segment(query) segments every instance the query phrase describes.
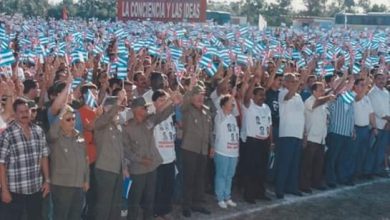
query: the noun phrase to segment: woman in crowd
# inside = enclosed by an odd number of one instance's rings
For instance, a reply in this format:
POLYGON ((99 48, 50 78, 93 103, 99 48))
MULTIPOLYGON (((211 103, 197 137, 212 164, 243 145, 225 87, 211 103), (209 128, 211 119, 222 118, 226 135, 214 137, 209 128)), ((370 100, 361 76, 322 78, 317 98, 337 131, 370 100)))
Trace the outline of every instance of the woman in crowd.
POLYGON ((237 163, 239 154, 239 129, 237 124, 236 117, 232 114, 234 99, 231 95, 224 95, 220 100, 220 106, 221 108, 218 112, 214 120, 214 128, 215 140, 214 159, 216 171, 215 178, 215 193, 217 197, 219 207, 225 209, 229 206, 235 207, 236 203, 232 201, 231 197, 232 179, 235 173, 237 163))

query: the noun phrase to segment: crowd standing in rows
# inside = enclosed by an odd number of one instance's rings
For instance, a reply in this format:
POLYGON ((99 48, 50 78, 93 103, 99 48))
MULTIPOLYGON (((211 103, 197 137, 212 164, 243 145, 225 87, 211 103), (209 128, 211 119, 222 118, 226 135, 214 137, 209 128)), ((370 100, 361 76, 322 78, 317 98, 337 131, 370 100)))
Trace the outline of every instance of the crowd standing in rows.
POLYGON ((253 27, 207 24, 144 22, 109 22, 93 20, 60 21, 3 16, 0 21, 0 95, 2 99, 0 123, 0 141, 1 219, 20 220, 24 212, 28 219, 86 219, 117 220, 121 218, 122 200, 126 197, 127 219, 171 219, 173 200, 181 202, 182 216, 189 217, 195 212, 210 214, 203 193, 208 189, 213 189, 218 206, 223 209, 239 206, 232 195, 232 187, 237 187, 246 203, 255 204, 257 200, 271 201, 272 190, 278 199, 283 199, 286 193, 301 196, 305 193, 345 185, 353 185, 357 179, 370 179, 376 176, 387 176, 390 141, 390 76, 390 30, 308 29, 296 30, 285 27, 261 31, 253 27), (131 185, 128 193, 123 186, 130 178, 131 185))

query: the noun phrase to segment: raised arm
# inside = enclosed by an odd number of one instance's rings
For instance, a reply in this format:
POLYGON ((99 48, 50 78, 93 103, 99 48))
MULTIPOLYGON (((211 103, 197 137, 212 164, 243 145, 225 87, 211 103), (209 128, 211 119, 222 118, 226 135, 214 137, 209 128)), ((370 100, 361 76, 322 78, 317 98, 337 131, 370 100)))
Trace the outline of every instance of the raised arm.
POLYGON ((65 88, 58 94, 53 103, 50 109, 52 115, 57 115, 60 111, 65 105, 67 103, 67 99, 69 94, 69 90, 73 80, 73 78, 70 74, 67 80, 65 88))

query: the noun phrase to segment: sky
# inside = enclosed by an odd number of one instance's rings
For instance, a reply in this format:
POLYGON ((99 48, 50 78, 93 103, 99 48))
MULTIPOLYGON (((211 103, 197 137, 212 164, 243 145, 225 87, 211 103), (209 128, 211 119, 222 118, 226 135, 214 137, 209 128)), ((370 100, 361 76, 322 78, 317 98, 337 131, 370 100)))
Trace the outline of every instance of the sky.
MULTIPOLYGON (((292 5, 294 10, 300 10, 305 8, 302 0, 292 0, 292 5)), ((390 0, 370 0, 371 4, 384 4, 390 7, 390 0)), ((232 2, 236 2, 241 1, 243 0, 214 0, 212 1, 223 2, 228 2, 226 3, 232 2)), ((49 3, 55 4, 63 1, 61 0, 49 0, 49 3)), ((274 0, 265 0, 268 2, 274 2, 274 0)), ((76 1, 78 0, 73 0, 76 1)))

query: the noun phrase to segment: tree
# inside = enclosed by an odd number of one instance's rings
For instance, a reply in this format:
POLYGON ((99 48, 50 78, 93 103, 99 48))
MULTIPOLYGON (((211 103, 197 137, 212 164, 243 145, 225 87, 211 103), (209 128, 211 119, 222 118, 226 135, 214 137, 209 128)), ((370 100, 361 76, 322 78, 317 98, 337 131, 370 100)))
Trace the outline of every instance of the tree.
POLYGON ((292 16, 291 9, 291 0, 277 0, 277 3, 272 3, 264 6, 262 10, 261 9, 261 13, 265 18, 270 26, 280 26, 282 22, 288 25, 292 24, 291 19, 291 14, 292 16))
POLYGON ((344 2, 343 6, 347 8, 350 13, 351 11, 353 6, 355 6, 355 4, 354 0, 344 0, 344 2))
POLYGON ((374 4, 367 12, 386 12, 388 11, 387 7, 383 4, 379 5, 378 4, 374 4))
POLYGON ((246 15, 247 17, 248 22, 252 24, 257 24, 259 15, 261 13, 264 6, 264 4, 262 0, 246 0, 243 4, 241 8, 241 15, 246 15))
POLYGON ((363 11, 367 12, 368 11, 369 11, 371 7, 371 3, 370 0, 359 0, 357 4, 357 5, 363 9, 363 11))
POLYGON ((313 16, 322 14, 321 11, 323 10, 321 2, 321 0, 303 0, 305 7, 306 5, 307 11, 305 13, 306 15, 313 16))

